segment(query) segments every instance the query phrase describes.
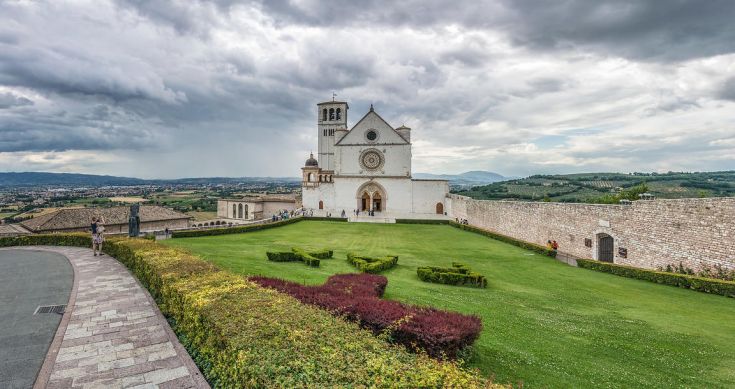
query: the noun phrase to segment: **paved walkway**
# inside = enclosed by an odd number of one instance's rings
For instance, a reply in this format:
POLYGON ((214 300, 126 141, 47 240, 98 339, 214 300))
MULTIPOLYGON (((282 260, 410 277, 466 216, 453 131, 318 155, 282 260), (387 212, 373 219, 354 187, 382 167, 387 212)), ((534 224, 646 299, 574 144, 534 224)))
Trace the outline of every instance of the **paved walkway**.
POLYGON ((94 257, 90 249, 63 247, 44 247, 38 246, 23 249, 59 252, 66 256, 73 266, 75 275, 74 286, 67 309, 34 387, 45 388, 209 388, 189 356, 183 348, 148 293, 121 263, 107 255, 94 257))
POLYGON ((60 254, 48 252, 31 252, 27 250, 1 250, 0 255, 0 389, 31 388, 46 356, 62 317, 58 313, 34 314, 38 306, 64 305, 68 302, 73 284, 73 270, 68 260, 60 254))

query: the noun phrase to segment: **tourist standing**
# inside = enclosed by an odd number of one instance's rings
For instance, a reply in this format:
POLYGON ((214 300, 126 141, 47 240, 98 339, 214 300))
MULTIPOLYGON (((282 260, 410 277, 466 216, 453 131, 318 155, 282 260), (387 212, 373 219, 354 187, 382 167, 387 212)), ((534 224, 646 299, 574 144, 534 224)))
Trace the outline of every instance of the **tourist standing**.
POLYGON ((553 250, 557 251, 559 246, 557 242, 558 241, 553 240, 552 242, 552 246, 553 250))
POLYGON ((94 255, 96 256, 96 245, 95 240, 97 233, 98 228, 97 219, 96 217, 92 217, 90 227, 91 229, 92 247, 94 255))
POLYGON ((102 218, 99 218, 97 223, 96 232, 93 237, 93 252, 94 256, 102 255, 102 245, 104 241, 104 232, 105 228, 104 227, 102 218))

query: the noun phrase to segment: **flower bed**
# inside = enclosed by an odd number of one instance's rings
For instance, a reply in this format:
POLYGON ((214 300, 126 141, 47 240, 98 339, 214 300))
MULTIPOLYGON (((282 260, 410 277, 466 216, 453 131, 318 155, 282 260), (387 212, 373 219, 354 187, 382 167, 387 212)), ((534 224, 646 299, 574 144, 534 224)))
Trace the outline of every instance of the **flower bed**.
POLYGON ((368 274, 340 274, 331 276, 322 286, 307 286, 288 281, 264 277, 253 277, 249 279, 263 286, 272 288, 290 295, 304 303, 317 306, 357 323, 376 334, 386 334, 393 342, 407 346, 411 349, 419 348, 434 357, 456 357, 460 350, 472 344, 480 334, 482 325, 479 317, 427 308, 411 306, 394 301, 381 299, 388 280, 383 276, 368 274))
MULTIPOLYGON (((213 265, 185 251, 166 247, 151 241, 140 239, 110 238, 104 246, 104 251, 126 265, 157 301, 158 305, 212 387, 240 388, 245 387, 454 387, 480 388, 493 387, 475 371, 466 370, 455 362, 435 360, 425 355, 408 353, 404 348, 389 345, 357 326, 316 308, 305 305, 291 297, 259 286, 243 277, 219 270, 213 265)), ((54 234, 0 238, 0 247, 28 245, 92 246, 88 234, 54 234)))
POLYGON ((462 285, 473 286, 483 288, 487 287, 487 279, 482 275, 473 271, 465 265, 457 262, 452 262, 452 267, 447 268, 437 267, 421 267, 417 268, 417 275, 422 281, 436 283, 455 285, 462 285))
POLYGON ((266 252, 268 259, 275 262, 285 262, 300 261, 309 266, 316 267, 320 267, 320 260, 331 258, 333 254, 333 250, 322 250, 310 252, 307 252, 301 249, 296 248, 292 248, 292 251, 282 252, 266 252))
POLYGON ((356 267, 361 271, 368 273, 378 273, 393 267, 397 264, 398 256, 391 255, 382 257, 373 257, 359 256, 353 253, 347 253, 347 261, 356 267))

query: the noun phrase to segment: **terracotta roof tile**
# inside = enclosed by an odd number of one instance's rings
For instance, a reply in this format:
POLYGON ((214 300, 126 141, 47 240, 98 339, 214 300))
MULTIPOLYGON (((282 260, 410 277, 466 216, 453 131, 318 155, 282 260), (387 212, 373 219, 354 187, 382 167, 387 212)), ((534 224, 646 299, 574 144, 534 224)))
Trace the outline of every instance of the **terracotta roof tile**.
MULTIPOLYGON (((102 217, 105 225, 127 224, 129 217, 130 207, 124 206, 117 207, 97 208, 93 207, 83 208, 66 208, 21 222, 23 226, 33 231, 38 231, 61 230, 79 228, 86 228, 91 222, 92 217, 102 217)), ((166 220, 189 219, 192 217, 169 208, 158 206, 148 206, 144 205, 140 207, 140 216, 141 222, 146 222, 166 220)))

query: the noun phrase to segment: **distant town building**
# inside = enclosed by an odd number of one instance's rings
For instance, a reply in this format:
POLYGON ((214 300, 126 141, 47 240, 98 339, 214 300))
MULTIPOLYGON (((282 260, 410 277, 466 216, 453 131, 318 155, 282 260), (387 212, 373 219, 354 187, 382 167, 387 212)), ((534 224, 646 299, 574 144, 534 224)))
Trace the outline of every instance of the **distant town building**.
MULTIPOLYGON (((21 222, 22 226, 35 233, 46 233, 77 232, 89 230, 92 217, 103 218, 106 234, 120 234, 127 233, 130 209, 127 205, 118 207, 96 208, 92 207, 82 208, 65 208, 21 222)), ((147 232, 167 229, 171 230, 189 228, 193 217, 165 207, 141 205, 140 210, 140 232, 147 232)))
POLYGON ((223 199, 218 200, 217 214, 217 218, 243 220, 259 220, 271 217, 285 211, 289 212, 299 208, 299 203, 294 196, 263 196, 259 197, 251 197, 223 199))

